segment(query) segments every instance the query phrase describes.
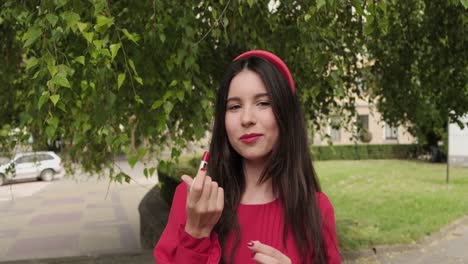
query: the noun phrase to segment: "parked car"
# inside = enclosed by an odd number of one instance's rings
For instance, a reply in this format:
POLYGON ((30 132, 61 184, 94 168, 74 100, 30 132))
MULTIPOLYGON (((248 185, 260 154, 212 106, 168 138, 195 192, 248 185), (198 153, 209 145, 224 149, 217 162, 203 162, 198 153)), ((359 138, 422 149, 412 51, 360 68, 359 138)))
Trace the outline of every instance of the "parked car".
POLYGON ((0 164, 0 185, 12 181, 21 181, 29 179, 40 179, 44 181, 50 181, 61 175, 63 168, 60 157, 53 152, 49 151, 47 152, 18 153, 13 159, 0 164))

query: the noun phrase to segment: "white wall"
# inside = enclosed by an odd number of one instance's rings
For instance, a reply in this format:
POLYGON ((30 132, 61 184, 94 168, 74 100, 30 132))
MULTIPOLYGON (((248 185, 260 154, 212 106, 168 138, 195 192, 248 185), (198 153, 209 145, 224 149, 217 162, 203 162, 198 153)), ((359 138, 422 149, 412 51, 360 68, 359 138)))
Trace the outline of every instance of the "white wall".
POLYGON ((468 114, 461 120, 465 125, 464 129, 462 129, 455 123, 454 125, 453 123, 449 125, 449 150, 448 148, 449 154, 449 161, 451 165, 455 165, 468 166, 468 125, 467 127, 468 119, 468 114))

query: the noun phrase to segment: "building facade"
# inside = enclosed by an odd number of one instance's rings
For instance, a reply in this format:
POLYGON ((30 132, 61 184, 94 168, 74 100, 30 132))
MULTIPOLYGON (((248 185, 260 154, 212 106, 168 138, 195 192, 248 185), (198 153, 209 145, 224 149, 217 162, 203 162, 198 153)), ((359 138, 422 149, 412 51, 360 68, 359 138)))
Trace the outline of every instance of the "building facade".
POLYGON ((376 107, 363 100, 358 100, 357 103, 356 108, 358 115, 357 120, 361 127, 369 132, 371 136, 369 141, 365 140, 363 141, 356 131, 356 128, 354 124, 350 124, 347 126, 338 128, 335 124, 339 122, 338 117, 330 117, 326 131, 321 131, 321 134, 325 134, 329 135, 329 138, 325 138, 319 135, 315 135, 313 139, 313 145, 328 145, 330 140, 334 145, 359 144, 411 144, 416 143, 416 139, 409 133, 406 127, 401 125, 397 127, 393 127, 382 120, 382 115, 377 111, 376 107))

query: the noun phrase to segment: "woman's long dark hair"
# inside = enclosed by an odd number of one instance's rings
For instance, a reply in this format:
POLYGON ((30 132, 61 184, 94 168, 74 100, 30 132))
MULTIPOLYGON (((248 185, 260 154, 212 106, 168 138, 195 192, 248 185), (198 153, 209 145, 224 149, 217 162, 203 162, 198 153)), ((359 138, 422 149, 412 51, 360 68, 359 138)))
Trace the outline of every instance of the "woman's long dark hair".
POLYGON ((221 263, 232 263, 240 240, 240 228, 236 213, 242 194, 245 189, 245 182, 241 156, 233 149, 228 140, 225 124, 226 106, 230 83, 234 76, 244 70, 250 70, 258 74, 264 83, 272 100, 272 109, 275 116, 279 132, 278 141, 270 154, 260 180, 262 182, 271 179, 274 194, 278 196, 284 211, 283 244, 286 245, 286 239, 289 227, 291 227, 295 243, 302 257, 304 263, 312 263, 319 264, 326 263, 321 217, 316 195, 320 188, 316 173, 313 167, 307 141, 306 130, 303 116, 297 94, 292 93, 287 81, 277 68, 264 59, 257 57, 251 57, 246 59, 238 60, 230 64, 219 88, 215 108, 215 117, 210 148, 211 157, 207 173, 225 190, 225 203, 223 212, 215 230, 218 234, 223 251, 223 257, 221 263), (235 235, 234 244, 230 256, 226 256, 226 240, 232 231, 235 235))

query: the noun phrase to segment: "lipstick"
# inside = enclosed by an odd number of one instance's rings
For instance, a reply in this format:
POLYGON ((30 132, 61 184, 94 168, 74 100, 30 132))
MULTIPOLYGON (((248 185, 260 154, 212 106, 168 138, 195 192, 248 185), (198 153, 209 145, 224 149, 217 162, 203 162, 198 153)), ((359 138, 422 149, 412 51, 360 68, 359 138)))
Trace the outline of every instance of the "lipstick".
POLYGON ((240 140, 244 143, 248 144, 256 142, 263 134, 253 133, 249 134, 245 134, 240 137, 240 140))
POLYGON ((206 170, 207 167, 210 154, 208 151, 205 151, 203 155, 202 160, 201 159, 199 170, 203 171, 207 171, 206 170))

